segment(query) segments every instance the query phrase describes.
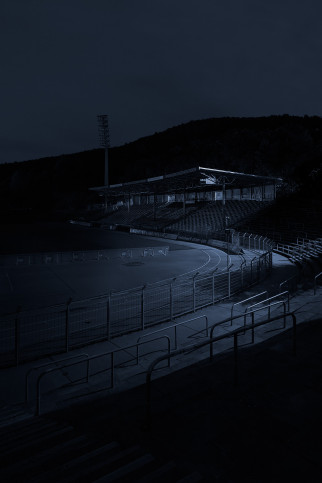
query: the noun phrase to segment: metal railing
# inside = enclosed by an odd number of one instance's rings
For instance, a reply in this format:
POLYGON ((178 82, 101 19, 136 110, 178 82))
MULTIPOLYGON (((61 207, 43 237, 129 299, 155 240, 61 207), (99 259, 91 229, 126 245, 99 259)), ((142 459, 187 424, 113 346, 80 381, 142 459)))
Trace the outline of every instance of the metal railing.
MULTIPOLYGON (((167 340, 167 354, 170 356, 171 352, 171 344, 170 337, 166 335, 157 337, 144 341, 139 340, 143 337, 148 337, 164 331, 174 329, 175 331, 175 351, 177 348, 176 327, 200 320, 205 319, 205 328, 197 332, 206 332, 206 337, 208 337, 209 326, 207 316, 203 315, 195 318, 172 325, 144 335, 138 338, 137 343, 109 351, 96 355, 91 356, 76 362, 71 362, 44 371, 38 376, 36 384, 36 415, 40 414, 41 388, 40 383, 46 376, 56 372, 86 363, 86 377, 78 377, 78 379, 68 384, 69 386, 85 379, 88 385, 90 377, 98 373, 90 374, 90 365, 92 361, 105 357, 110 357, 110 366, 98 372, 101 373, 111 370, 110 381, 110 386, 104 389, 110 389, 114 388, 114 371, 117 366, 115 363, 115 354, 119 352, 124 352, 128 353, 129 349, 136 348, 136 355, 118 365, 119 368, 124 364, 134 360, 137 366, 139 363, 139 348, 140 346, 165 339, 167 340)), ((28 398, 27 380, 30 374, 34 370, 41 369, 50 365, 55 364, 80 357, 87 356, 87 354, 79 354, 66 359, 50 362, 30 369, 26 375, 26 402, 28 398)), ((251 315, 252 319, 251 325, 252 329, 252 344, 254 340, 255 314, 267 308, 267 305, 253 310, 246 315, 251 315)), ((232 318, 227 318, 211 326, 210 339, 214 339, 213 336, 214 329, 220 325, 230 321, 232 318)), ((283 328, 285 328, 286 307, 286 303, 279 301, 271 305, 276 305, 282 303, 284 304, 284 312, 282 316, 284 317, 284 323, 283 328)), ((245 317, 245 314, 240 314, 233 317, 232 319, 235 320, 245 317)), ((210 349, 210 356, 213 357, 213 347, 211 344, 210 349)), ((170 367, 170 357, 168 358, 168 367, 170 367)), ((163 350, 158 347, 154 352, 163 350)), ((245 334, 246 321, 243 328, 245 334)), ((225 337, 230 335, 230 331, 225 337)))
MULTIPOLYGON (((86 382, 88 385, 91 374, 90 373, 90 363, 95 360, 101 358, 110 356, 110 368, 98 371, 101 373, 111 370, 110 381, 110 386, 105 389, 110 389, 114 388, 114 373, 116 365, 115 364, 115 354, 118 352, 126 352, 130 349, 136 347, 136 356, 131 359, 136 361, 136 364, 139 364, 139 346, 153 342, 157 340, 166 339, 167 341, 167 351, 170 355, 170 338, 165 335, 150 340, 141 342, 117 349, 89 357, 80 361, 73 362, 49 369, 43 372, 38 376, 36 384, 36 404, 35 415, 40 415, 41 389, 41 381, 46 377, 56 372, 76 366, 81 364, 86 363, 86 382)), ((83 377, 67 384, 69 386, 84 379, 83 377)), ((168 367, 170 367, 170 357, 168 360, 168 367)), ((124 360, 121 364, 124 364, 124 360)), ((97 373, 92 375, 96 375, 97 373)))
MULTIPOLYGON (((246 307, 245 311, 245 315, 247 315, 248 311, 261 304, 269 302, 266 306, 264 307, 268 309, 268 318, 270 318, 270 307, 275 304, 270 302, 272 301, 280 298, 284 296, 286 296, 286 298, 288 306, 288 312, 290 309, 290 295, 288 291, 284 291, 284 292, 279 293, 264 300, 250 306, 246 307)), ((277 302, 278 305, 278 303, 282 303, 285 301, 283 300, 277 302)))
MULTIPOLYGON (((208 336, 208 317, 205 315, 203 315, 198 317, 177 323, 157 330, 146 334, 141 335, 137 340, 137 344, 143 338, 153 336, 154 334, 169 330, 174 329, 174 348, 177 349, 177 327, 181 326, 185 326, 189 323, 199 320, 205 319, 205 328, 206 336, 208 336)), ((199 331, 198 332, 198 333, 203 332, 203 330, 199 331)))
POLYGON ((322 252, 322 247, 321 240, 317 239, 316 240, 304 239, 298 238, 296 243, 282 244, 284 243, 277 243, 275 251, 284 255, 288 257, 291 261, 296 262, 301 262, 307 260, 311 258, 317 258, 321 256, 322 252))
POLYGON ((283 287, 289 291, 289 293, 295 293, 297 290, 298 284, 300 279, 299 274, 298 272, 297 274, 281 282, 279 286, 280 290, 280 292, 282 291, 283 287))
MULTIPOLYGON (((272 306, 283 305, 283 309, 284 324, 283 328, 285 328, 286 305, 286 301, 278 301, 267 306, 259 307, 255 308, 248 312, 245 311, 243 314, 235 315, 234 317, 225 319, 212 325, 210 332, 210 337, 212 339, 214 330, 219 326, 225 323, 238 320, 239 319, 243 319, 243 329, 245 334, 245 330, 247 321, 247 316, 251 316, 251 323, 253 327, 255 323, 255 315, 260 312, 264 310, 269 309, 269 314, 267 322, 271 321, 270 312, 272 306)), ((254 343, 254 331, 252 331, 252 343, 254 343)), ((210 349, 212 355, 212 345, 210 349)))
POLYGON ((32 373, 44 368, 44 367, 48 367, 52 365, 56 365, 61 363, 63 362, 70 361, 77 358, 88 358, 88 354, 86 353, 83 353, 75 355, 66 358, 57 360, 31 367, 27 372, 25 376, 25 401, 27 404, 29 397, 29 379, 32 373))
POLYGON ((153 247, 147 246, 147 247, 127 249, 117 249, 85 250, 58 252, 37 253, 27 254, 29 253, 0 255, 0 261, 2 266, 19 266, 42 265, 55 265, 93 261, 111 261, 119 259, 124 260, 135 258, 141 258, 163 256, 167 256, 170 248, 166 246, 153 247))
MULTIPOLYGON (((270 240, 257 240, 255 245, 266 251, 253 257, 251 261, 243 259, 239 267, 231 266, 228 271, 217 272, 214 267, 207 272, 171 279, 125 291, 115 291, 92 298, 74 301, 70 299, 67 303, 41 309, 24 311, 20 310, 15 313, 0 318, 0 367, 13 365, 54 354, 61 353, 93 343, 151 327, 160 323, 170 321, 177 317, 190 313, 228 298, 263 279, 270 273, 272 266, 272 245, 270 240)), ((253 246, 253 239, 250 244, 250 235, 246 234, 233 233, 229 242, 236 252, 243 247, 253 246)))
POLYGON ((260 293, 233 304, 232 303, 231 312, 231 324, 232 326, 233 312, 234 310, 237 305, 241 305, 248 301, 253 300, 257 298, 262 296, 263 295, 268 295, 268 291, 267 290, 260 293))
MULTIPOLYGON (((229 338, 233 337, 234 341, 233 349, 234 353, 234 384, 238 384, 239 375, 238 372, 238 335, 243 333, 244 329, 243 327, 234 330, 228 333, 218 336, 214 338, 210 335, 209 339, 205 341, 173 351, 168 355, 164 355, 159 357, 152 362, 149 367, 146 374, 146 389, 145 426, 148 430, 151 426, 151 380, 153 371, 158 364, 167 358, 172 358, 185 353, 195 351, 207 346, 208 344, 210 347, 210 361, 213 356, 211 349, 213 343, 229 338)), ((277 316, 268 320, 258 322, 255 324, 246 327, 246 330, 253 330, 258 327, 271 323, 283 317, 292 316, 292 334, 293 332, 292 350, 294 357, 296 354, 296 317, 293 311, 277 316)), ((231 319, 227 319, 228 322, 231 319)))

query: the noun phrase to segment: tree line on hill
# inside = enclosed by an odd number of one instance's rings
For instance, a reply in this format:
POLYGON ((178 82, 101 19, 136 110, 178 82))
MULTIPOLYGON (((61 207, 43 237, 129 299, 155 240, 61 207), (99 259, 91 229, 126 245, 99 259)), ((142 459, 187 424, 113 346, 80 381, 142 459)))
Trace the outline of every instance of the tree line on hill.
MULTIPOLYGON (((283 115, 253 118, 214 118, 189 122, 121 146, 109 149, 110 179, 111 184, 152 177, 198 166, 243 172, 261 175, 282 177, 288 185, 302 189, 305 195, 322 199, 319 187, 322 180, 322 118, 316 116, 308 117, 283 115)), ((78 153, 16 163, 0 164, 0 200, 2 213, 17 214, 23 212, 47 218, 61 213, 63 217, 75 212, 84 210, 90 203, 95 201, 95 194, 87 189, 94 186, 102 186, 104 181, 104 152, 102 148, 78 153)))

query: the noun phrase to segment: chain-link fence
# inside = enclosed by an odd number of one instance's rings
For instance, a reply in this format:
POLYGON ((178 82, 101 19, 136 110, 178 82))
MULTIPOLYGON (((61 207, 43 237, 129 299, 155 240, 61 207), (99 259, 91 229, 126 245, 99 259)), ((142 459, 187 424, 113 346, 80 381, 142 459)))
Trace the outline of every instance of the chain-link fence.
POLYGON ((0 255, 0 266, 20 266, 43 265, 57 265, 78 262, 109 261, 120 260, 128 260, 140 258, 166 256, 168 255, 169 250, 169 246, 161 246, 157 247, 149 247, 126 249, 110 249, 74 251, 39 253, 27 254, 9 255, 0 255))
POLYGON ((79 301, 69 301, 65 304, 37 310, 18 312, 0 319, 0 367, 10 366, 56 353, 64 352, 91 343, 110 339, 117 336, 149 327, 162 322, 170 321, 177 317, 197 310, 227 298, 264 279, 269 273, 272 267, 272 242, 266 238, 233 232, 228 232, 223 240, 212 240, 212 246, 220 246, 236 253, 242 253, 242 248, 257 250, 252 259, 240 258, 241 262, 239 267, 229 266, 222 272, 212 271, 196 275, 161 282, 122 292, 112 292, 103 296, 79 301))

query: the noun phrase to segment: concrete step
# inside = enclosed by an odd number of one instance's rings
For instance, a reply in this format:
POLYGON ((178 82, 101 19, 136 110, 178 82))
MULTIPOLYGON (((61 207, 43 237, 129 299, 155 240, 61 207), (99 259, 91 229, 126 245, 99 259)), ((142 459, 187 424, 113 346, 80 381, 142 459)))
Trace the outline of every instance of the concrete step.
POLYGON ((20 459, 22 457, 26 457, 27 454, 32 454, 44 446, 52 445, 64 440, 69 437, 73 430, 74 429, 68 426, 64 428, 58 428, 50 430, 47 429, 40 433, 30 438, 25 438, 21 441, 17 442, 15 446, 9 445, 11 446, 7 450, 2 452, 0 456, 0 461, 4 464, 9 464, 16 459, 20 459))
POLYGON ((0 409, 0 430, 17 422, 20 422, 33 417, 32 411, 25 405, 21 404, 16 404, 12 405, 3 405, 0 409))
POLYGON ((138 473, 136 472, 145 468, 150 464, 156 460, 149 454, 147 454, 135 459, 111 472, 106 474, 95 481, 95 483, 107 483, 112 482, 117 480, 121 480, 123 482, 128 481, 129 478, 133 481, 134 476, 138 473))
POLYGON ((33 418, 12 424, 12 425, 2 429, 0 432, 1 443, 0 444, 0 459, 4 452, 16 447, 23 442, 32 441, 53 430, 57 429, 57 423, 51 421, 33 417, 33 418))
POLYGON ((85 452, 90 444, 86 436, 82 435, 82 436, 73 437, 63 442, 59 441, 51 446, 38 451, 31 455, 22 455, 22 459, 16 460, 10 464, 3 468, 1 476, 9 481, 17 481, 17 479, 25 477, 28 473, 28 477, 34 477, 38 474, 44 472, 44 467, 47 470, 54 467, 58 464, 62 464, 70 458, 81 452, 85 452))
POLYGON ((141 477, 141 478, 136 481, 139 483, 151 483, 151 482, 155 483, 167 481, 168 482, 173 480, 169 479, 172 478, 175 471, 176 471, 176 467, 175 462, 171 461, 157 467, 157 468, 141 477))
MULTIPOLYGON (((33 478, 33 482, 43 483, 45 481, 57 481, 61 482, 66 481, 82 481, 82 478, 90 471, 96 467, 94 466, 100 462, 105 461, 119 453, 120 447, 117 442, 112 442, 102 445, 95 442, 95 446, 92 444, 78 452, 78 446, 75 448, 77 449, 67 456, 66 461, 60 461, 58 465, 53 464, 57 461, 57 453, 55 453, 55 457, 51 468, 40 470, 35 478, 33 478)), ((92 479, 88 479, 84 481, 92 481, 92 479)))
POLYGON ((64 467, 62 472, 59 472, 56 477, 56 481, 63 483, 68 483, 82 481, 94 481, 109 472, 111 473, 117 470, 121 467, 142 456, 142 451, 140 447, 136 445, 125 449, 120 449, 112 454, 111 454, 105 449, 99 450, 94 454, 86 455, 86 459, 81 464, 79 461, 75 464, 73 461, 69 466, 68 470, 64 467))
POLYGON ((194 472, 190 474, 178 480, 177 479, 177 483, 197 483, 203 480, 204 479, 198 472, 194 472))

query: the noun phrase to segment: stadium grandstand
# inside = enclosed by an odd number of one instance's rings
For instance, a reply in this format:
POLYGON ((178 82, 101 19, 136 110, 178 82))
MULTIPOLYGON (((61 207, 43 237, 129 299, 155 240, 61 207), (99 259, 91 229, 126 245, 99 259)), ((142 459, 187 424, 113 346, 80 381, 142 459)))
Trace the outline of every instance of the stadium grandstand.
POLYGON ((135 228, 169 233, 194 234, 202 235, 207 238, 234 226, 240 221, 250 217, 259 212, 275 200, 277 187, 282 184, 282 178, 277 178, 201 167, 197 167, 165 175, 119 184, 90 188, 104 198, 105 212, 104 220, 111 228, 124 229, 135 228))

